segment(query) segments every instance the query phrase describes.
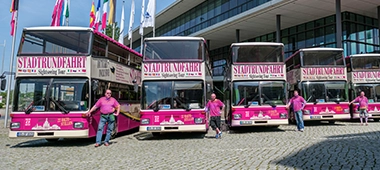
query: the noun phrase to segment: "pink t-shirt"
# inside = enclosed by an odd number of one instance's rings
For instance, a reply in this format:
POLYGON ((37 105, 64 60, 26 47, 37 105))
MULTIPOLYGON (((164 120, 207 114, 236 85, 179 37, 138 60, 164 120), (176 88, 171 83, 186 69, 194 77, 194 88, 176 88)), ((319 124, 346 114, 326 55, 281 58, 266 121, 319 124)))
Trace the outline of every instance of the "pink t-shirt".
POLYGON ((210 112, 210 116, 220 116, 220 107, 224 107, 223 101, 222 103, 220 100, 216 99, 213 101, 209 100, 209 101, 206 106, 206 109, 210 112))
POLYGON ((356 98, 355 98, 354 102, 359 102, 359 108, 364 109, 366 109, 368 106, 368 98, 364 96, 363 97, 359 96, 356 98))
POLYGON ((99 108, 100 108, 100 112, 103 114, 107 114, 112 113, 114 112, 116 107, 119 107, 120 104, 117 102, 115 98, 111 97, 107 99, 106 97, 102 97, 96 102, 95 106, 99 108))
POLYGON ((299 96, 296 96, 292 97, 289 103, 293 105, 293 107, 292 105, 294 111, 299 111, 303 108, 303 104, 304 106, 306 102, 303 97, 299 96))

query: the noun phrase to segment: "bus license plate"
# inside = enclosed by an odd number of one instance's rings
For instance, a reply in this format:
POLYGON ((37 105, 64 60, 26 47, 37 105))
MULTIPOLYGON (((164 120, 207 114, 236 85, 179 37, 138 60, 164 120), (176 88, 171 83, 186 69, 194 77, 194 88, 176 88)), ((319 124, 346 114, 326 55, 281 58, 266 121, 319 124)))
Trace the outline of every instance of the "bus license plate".
POLYGON ((240 121, 240 124, 243 125, 251 125, 252 123, 252 121, 240 121))
POLYGON ((321 119, 323 117, 321 116, 310 116, 311 119, 321 119))
POLYGON ((160 131, 161 129, 161 127, 147 127, 147 130, 150 131, 160 131))
POLYGON ((34 136, 34 132, 17 132, 17 137, 33 137, 34 136))

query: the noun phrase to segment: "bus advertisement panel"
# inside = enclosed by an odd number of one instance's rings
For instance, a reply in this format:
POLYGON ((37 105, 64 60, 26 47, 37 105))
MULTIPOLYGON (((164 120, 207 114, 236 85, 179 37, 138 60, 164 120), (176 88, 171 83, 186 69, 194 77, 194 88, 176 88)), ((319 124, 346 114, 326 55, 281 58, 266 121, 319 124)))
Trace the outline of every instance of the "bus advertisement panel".
POLYGON ((283 43, 235 43, 231 45, 231 51, 232 55, 230 59, 233 60, 228 72, 227 71, 227 76, 232 81, 228 85, 230 90, 231 106, 226 117, 231 127, 242 126, 277 126, 283 124, 288 124, 287 116, 287 112, 285 108, 286 100, 286 72, 283 51, 283 43))
MULTIPOLYGON (((339 119, 350 119, 348 100, 347 70, 344 65, 343 54, 343 49, 337 48, 311 48, 307 49, 301 49, 289 58, 286 60, 287 68, 288 82, 292 85, 292 89, 300 89, 302 95, 305 99, 307 103, 303 111, 303 118, 305 121, 316 120, 327 120, 332 123, 339 119)), ((290 121, 295 122, 293 111, 290 116, 290 121)))
POLYGON ((104 35, 89 28, 75 27, 36 27, 24 29, 17 59, 16 77, 9 135, 10 138, 25 137, 45 138, 49 140, 56 140, 60 138, 86 138, 96 136, 100 114, 99 109, 89 117, 85 115, 98 99, 104 95, 107 88, 113 91, 112 97, 119 101, 122 110, 116 121, 113 134, 138 127, 139 123, 139 115, 138 94, 134 88, 139 82, 140 72, 138 68, 140 64, 127 61, 127 56, 141 59, 141 55, 104 35), (118 61, 125 61, 124 63, 118 61))
MULTIPOLYGON (((380 117, 380 73, 379 69, 380 63, 379 64, 380 58, 380 54, 355 54, 357 55, 352 55, 346 58, 347 64, 347 69, 350 70, 348 79, 351 84, 350 100, 354 100, 363 91, 368 99, 368 114, 369 118, 373 118, 375 121, 379 121, 380 117)), ((359 118, 358 103, 351 106, 351 110, 352 118, 357 119, 359 118)))
POLYGON ((151 132, 155 135, 161 132, 207 132, 208 128, 208 120, 205 111, 205 106, 207 99, 211 93, 212 83, 207 48, 203 38, 189 37, 157 37, 155 38, 146 38, 142 71, 142 91, 141 120, 140 131, 146 131, 151 132))

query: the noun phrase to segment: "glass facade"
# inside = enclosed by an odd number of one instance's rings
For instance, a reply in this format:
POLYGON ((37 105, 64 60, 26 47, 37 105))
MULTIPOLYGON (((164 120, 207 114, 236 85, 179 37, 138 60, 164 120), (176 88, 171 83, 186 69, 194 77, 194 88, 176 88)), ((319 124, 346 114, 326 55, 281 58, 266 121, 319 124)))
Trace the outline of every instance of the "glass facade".
MULTIPOLYGON (((186 36, 196 32, 227 19, 246 11, 261 5, 272 0, 211 0, 213 1, 208 0, 200 4, 179 16, 156 29, 156 36, 186 36)), ((140 51, 141 40, 139 39, 132 43, 134 50, 140 51)), ((152 37, 153 33, 151 31, 149 34, 145 35, 145 37, 152 37)))
MULTIPOLYGON (((325 17, 281 30, 281 41, 284 45, 285 56, 286 58, 290 56, 296 51, 301 48, 318 47, 336 47, 336 26, 335 15, 325 17)), ((380 52, 378 29, 378 20, 374 18, 369 17, 349 12, 342 12, 342 43, 344 50, 344 55, 347 56, 352 54, 380 52)), ((210 51, 210 56, 213 61, 213 76, 223 76, 223 65, 219 63, 225 63, 225 58, 228 57, 229 49, 230 45, 210 51)), ((276 31, 268 34, 245 40, 245 42, 276 42, 276 31)))

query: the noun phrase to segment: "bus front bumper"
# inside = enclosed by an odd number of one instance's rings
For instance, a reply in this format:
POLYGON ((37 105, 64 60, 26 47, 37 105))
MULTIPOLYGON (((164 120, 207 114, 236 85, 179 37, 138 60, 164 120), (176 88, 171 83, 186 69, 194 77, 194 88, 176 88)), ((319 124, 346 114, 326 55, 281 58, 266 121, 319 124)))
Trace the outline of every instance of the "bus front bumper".
MULTIPOLYGON (((374 113, 368 113, 368 118, 371 118, 380 119, 380 113, 378 112, 374 113)), ((353 115, 353 119, 359 119, 360 117, 358 112, 355 112, 353 115)))
POLYGON ((181 125, 171 126, 167 126, 161 125, 163 126, 151 125, 143 125, 145 126, 140 125, 139 131, 142 132, 205 132, 207 131, 205 123, 201 125, 181 125))
POLYGON ((20 130, 20 131, 15 130, 9 131, 9 138, 21 138, 25 137, 40 138, 52 139, 59 138, 88 138, 89 136, 89 130, 87 129, 83 129, 85 130, 70 130, 50 131, 24 131, 20 130))
POLYGON ((231 125, 232 126, 234 127, 239 126, 270 126, 287 125, 288 123, 288 119, 280 119, 276 120, 232 120, 231 125))
POLYGON ((349 119, 351 118, 350 114, 337 114, 325 115, 319 114, 317 115, 303 115, 303 120, 305 121, 322 120, 342 120, 349 119))

